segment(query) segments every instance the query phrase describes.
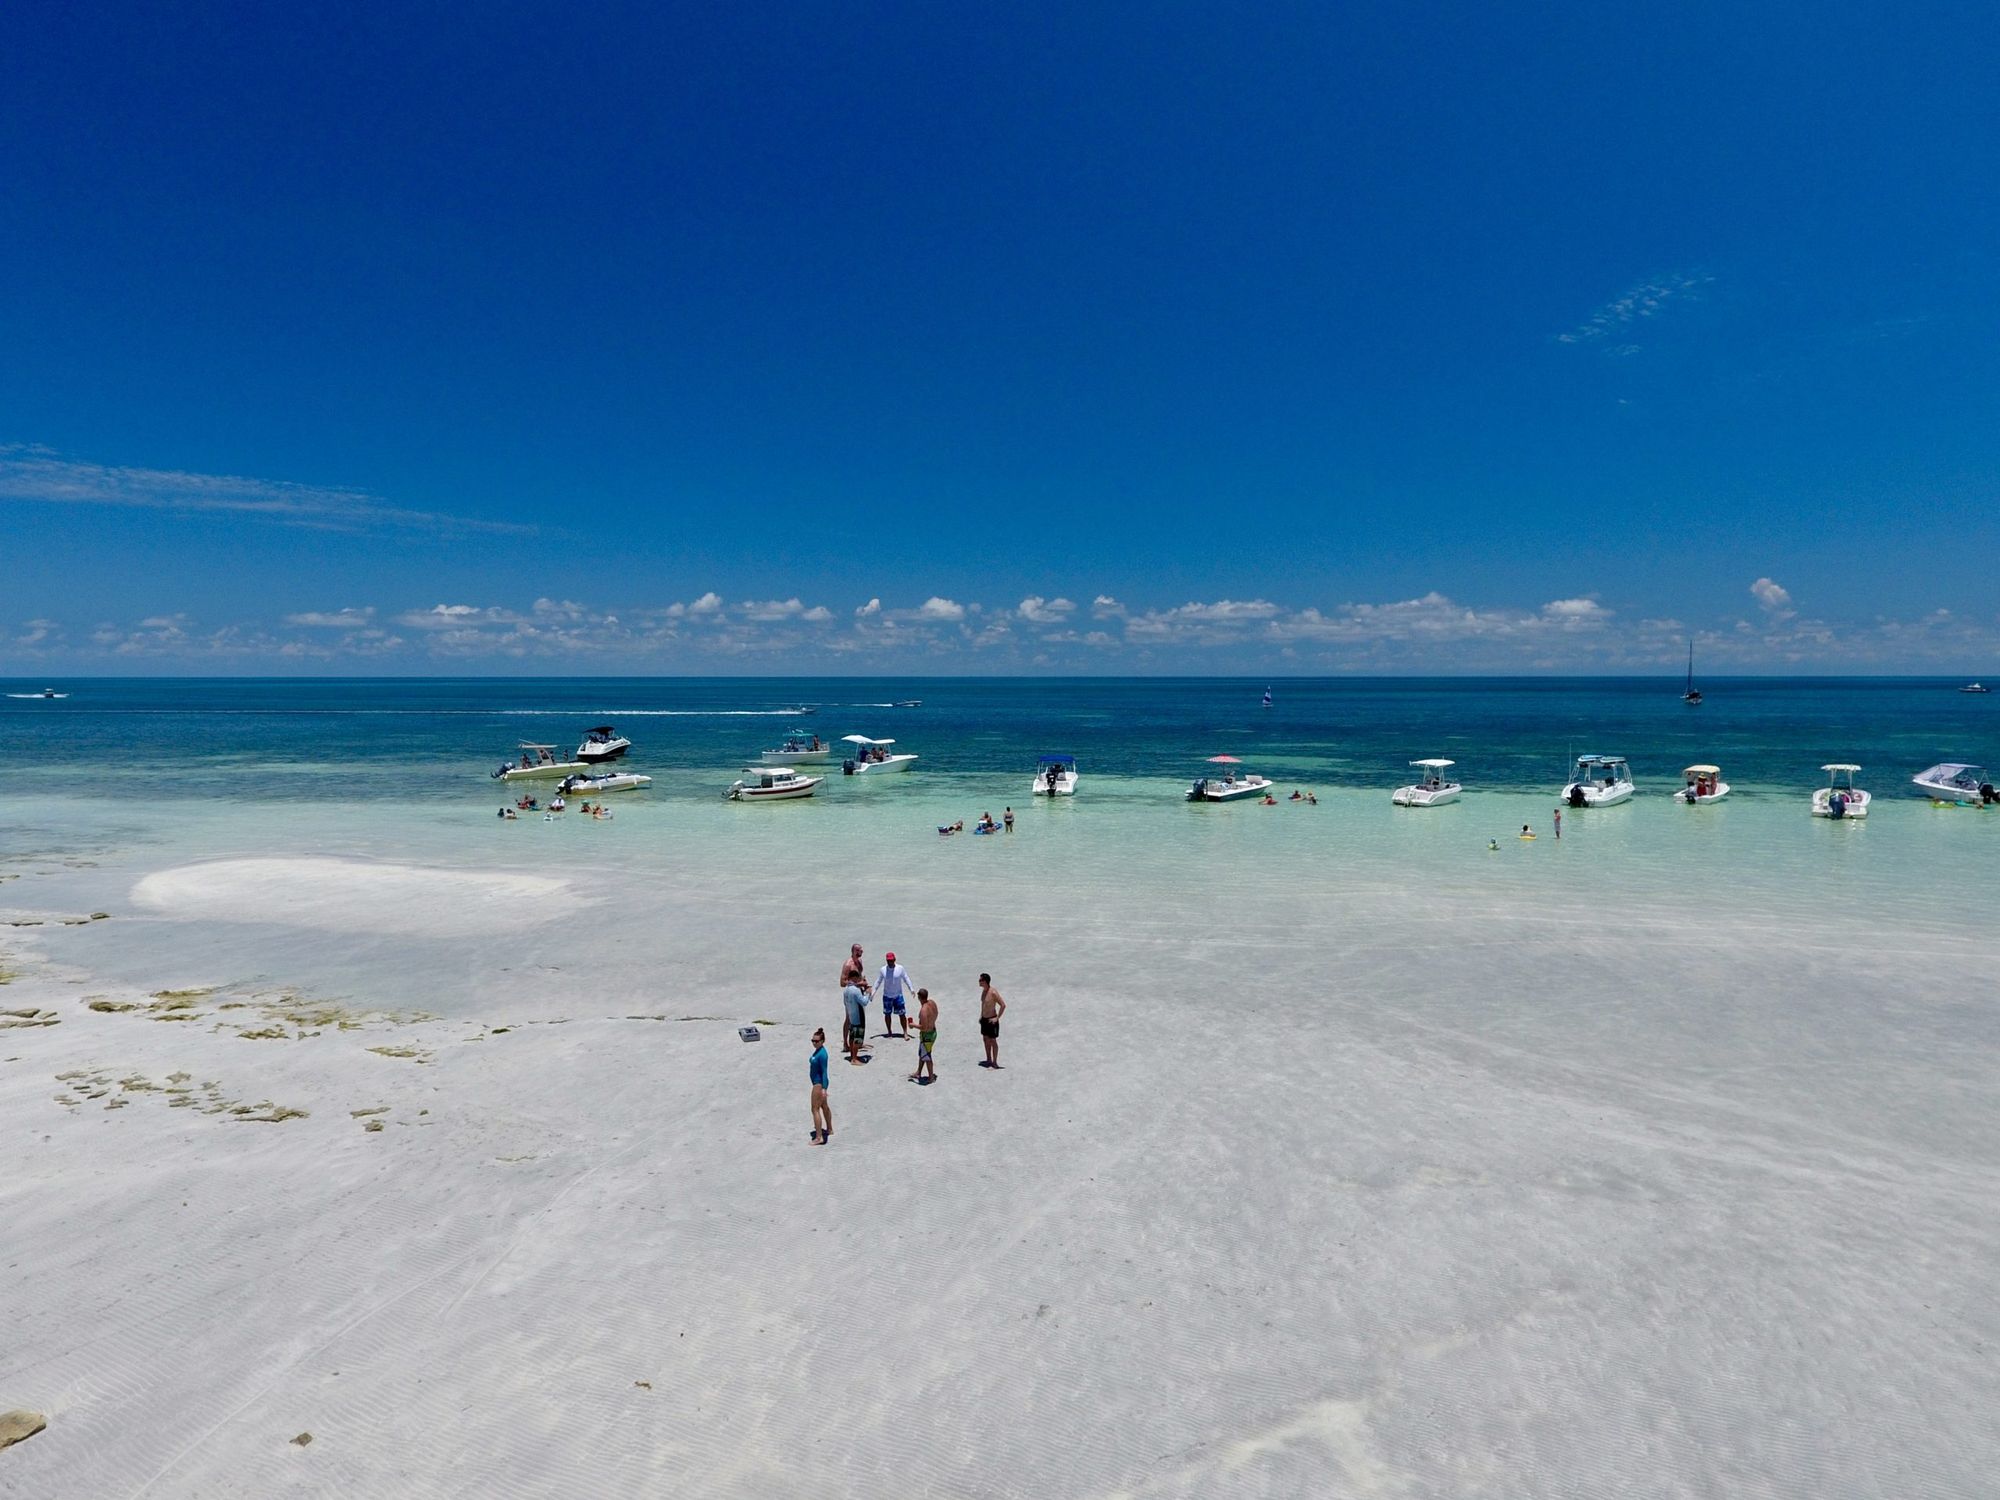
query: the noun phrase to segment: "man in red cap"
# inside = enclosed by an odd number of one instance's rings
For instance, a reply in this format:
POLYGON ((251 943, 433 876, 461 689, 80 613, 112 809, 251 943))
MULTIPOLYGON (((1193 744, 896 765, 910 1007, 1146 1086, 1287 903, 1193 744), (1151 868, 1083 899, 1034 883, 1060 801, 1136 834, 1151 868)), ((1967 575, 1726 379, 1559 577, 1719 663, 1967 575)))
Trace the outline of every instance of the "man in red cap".
POLYGON ((912 987, 907 971, 899 964, 894 953, 889 951, 884 965, 879 972, 876 988, 882 1003, 885 1037, 896 1036, 906 1038, 910 1035, 905 997, 912 987), (900 1023, 900 1030, 891 1030, 891 1018, 900 1023))

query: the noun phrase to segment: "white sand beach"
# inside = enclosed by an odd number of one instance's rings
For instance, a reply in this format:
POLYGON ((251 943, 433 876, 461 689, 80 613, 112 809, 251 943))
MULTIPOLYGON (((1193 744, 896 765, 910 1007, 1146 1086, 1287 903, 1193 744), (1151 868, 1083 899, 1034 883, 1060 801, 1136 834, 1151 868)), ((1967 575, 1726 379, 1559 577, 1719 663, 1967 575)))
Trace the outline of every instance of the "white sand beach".
POLYGON ((1042 859, 1026 881, 956 853, 883 873, 861 902, 838 882, 772 886, 753 852, 696 869, 649 863, 587 900, 577 863, 354 859, 310 829, 216 861, 25 862, 2 902, 0 986, 0 1267, 6 1278, 0 1405, 45 1413, 48 1429, 0 1454, 6 1499, 312 1496, 1983 1496, 2000 1459, 1999 1125, 1990 943, 1855 912, 1832 940, 1782 907, 1732 911, 1724 889, 1697 934, 1634 896, 1631 920, 1602 934, 1489 865, 1442 893, 1369 863, 1304 884, 1286 870, 1232 891, 1227 921, 1200 881, 1121 883, 1022 836, 987 856, 1042 859), (838 1017, 834 977, 849 939, 894 950, 945 1006, 935 1087, 907 1083, 914 1043, 878 1040, 868 1067, 833 1064, 834 1143, 808 1144, 807 1035, 838 1017), (973 978, 988 968, 1010 1000, 998 1074, 979 1069, 973 978))

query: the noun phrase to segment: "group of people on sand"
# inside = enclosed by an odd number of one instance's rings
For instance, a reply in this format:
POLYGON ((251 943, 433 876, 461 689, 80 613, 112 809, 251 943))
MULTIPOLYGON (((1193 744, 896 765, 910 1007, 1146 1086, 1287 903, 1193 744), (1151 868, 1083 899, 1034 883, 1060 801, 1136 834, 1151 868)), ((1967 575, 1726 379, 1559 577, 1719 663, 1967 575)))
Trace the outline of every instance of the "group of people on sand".
MULTIPOLYGON (((908 1039, 911 1035, 909 1005, 915 1002, 917 1053, 915 1069, 907 1078, 923 1085, 936 1081, 935 1048, 939 1030, 939 1006, 927 988, 916 987, 894 952, 889 952, 873 981, 867 975, 862 945, 855 943, 842 966, 840 976, 843 1011, 844 1052, 850 1065, 859 1066, 871 1060, 866 1047, 867 1009, 872 997, 881 1000, 884 1039, 908 1039)), ((823 1145, 830 1141, 833 1126, 829 1100, 829 1059, 823 1027, 813 1032, 809 1072, 813 1143, 823 1145)), ((999 1070, 998 1047, 1000 1021, 1007 1008, 1006 1001, 992 985, 990 973, 979 974, 979 1028, 985 1055, 979 1066, 999 1070)))
MULTIPOLYGON (((991 834, 1003 831, 1010 833, 1014 830, 1015 818, 1010 805, 1004 809, 1003 820, 996 822, 989 811, 983 812, 972 830, 975 834, 991 834)), ((937 831, 943 837, 965 832, 965 825, 962 819, 950 824, 938 825, 937 831)))

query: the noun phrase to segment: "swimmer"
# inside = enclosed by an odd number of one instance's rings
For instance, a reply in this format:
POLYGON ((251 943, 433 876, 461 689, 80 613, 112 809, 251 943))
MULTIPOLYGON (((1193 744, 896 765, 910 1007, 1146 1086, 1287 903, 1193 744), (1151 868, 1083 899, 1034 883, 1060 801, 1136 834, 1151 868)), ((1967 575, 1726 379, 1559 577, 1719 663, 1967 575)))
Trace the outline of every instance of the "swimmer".
POLYGON ((1536 836, 1531 829, 1529 825, 1524 824, 1518 838, 1525 840, 1534 840, 1536 836))
POLYGON ((1488 847, 1489 851, 1498 851, 1500 846, 1498 844, 1497 839, 1490 839, 1488 847))

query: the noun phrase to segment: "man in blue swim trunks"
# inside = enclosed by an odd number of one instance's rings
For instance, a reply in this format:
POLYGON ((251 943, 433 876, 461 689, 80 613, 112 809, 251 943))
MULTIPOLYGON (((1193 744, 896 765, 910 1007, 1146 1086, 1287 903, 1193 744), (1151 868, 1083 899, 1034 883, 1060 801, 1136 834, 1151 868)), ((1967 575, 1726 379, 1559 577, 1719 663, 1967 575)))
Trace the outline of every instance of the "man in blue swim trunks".
POLYGON ((908 1037, 909 1031, 905 998, 911 987, 908 973, 898 962, 894 953, 886 953, 886 962, 879 972, 876 989, 881 1001, 884 1019, 884 1036, 908 1037), (892 1030, 892 1017, 900 1023, 900 1030, 892 1030))
POLYGON ((812 1038, 814 1049, 809 1061, 810 1101, 813 1127, 811 1137, 814 1143, 824 1145, 830 1138, 832 1125, 830 1107, 828 1100, 828 1055, 825 1048, 825 1034, 823 1028, 815 1030, 812 1038))

